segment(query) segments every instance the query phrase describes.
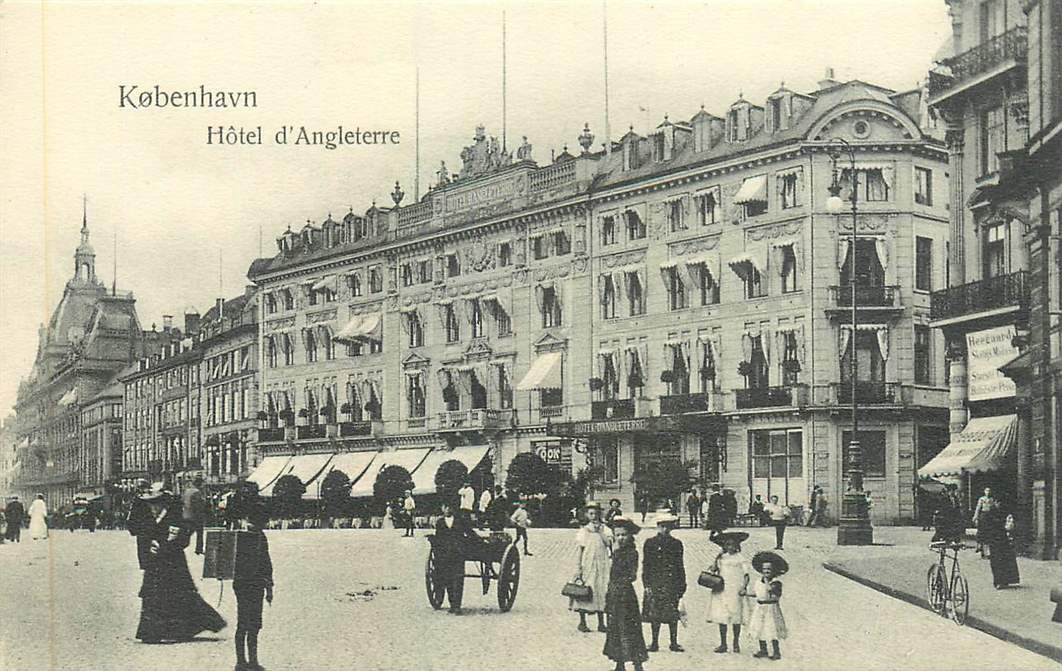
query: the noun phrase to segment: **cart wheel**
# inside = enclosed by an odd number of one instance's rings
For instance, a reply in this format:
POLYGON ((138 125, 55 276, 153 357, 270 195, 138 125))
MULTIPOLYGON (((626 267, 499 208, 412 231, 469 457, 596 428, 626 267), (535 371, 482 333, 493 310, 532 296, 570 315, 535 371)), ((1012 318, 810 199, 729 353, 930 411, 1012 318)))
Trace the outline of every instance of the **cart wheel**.
POLYGON ((943 568, 938 564, 934 564, 930 566, 927 576, 927 600, 931 609, 938 614, 942 614, 946 597, 946 579, 943 568))
POLYGON ((969 599, 968 584, 966 578, 957 572, 952 577, 950 598, 947 602, 948 609, 948 613, 953 621, 960 626, 965 624, 967 618, 969 607, 969 599))
POLYGON ((517 594, 520 576, 520 556, 515 544, 509 546, 503 557, 498 578, 497 598, 499 606, 502 612, 508 612, 512 607, 517 594))
POLYGON ((433 609, 438 610, 442 607, 444 599, 444 590, 438 579, 438 566, 436 560, 434 548, 429 553, 426 563, 425 570, 425 584, 428 600, 433 609))

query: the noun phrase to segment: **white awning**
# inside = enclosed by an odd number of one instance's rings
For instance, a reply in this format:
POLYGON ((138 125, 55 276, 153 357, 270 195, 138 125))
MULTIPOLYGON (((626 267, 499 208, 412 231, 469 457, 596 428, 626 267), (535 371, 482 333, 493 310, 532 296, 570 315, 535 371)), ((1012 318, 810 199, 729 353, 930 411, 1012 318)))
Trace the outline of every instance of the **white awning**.
POLYGON ((766 201, 767 197, 767 175, 759 175, 751 177, 745 179, 733 200, 734 204, 741 204, 753 201, 766 201))
POLYGON ((401 466, 414 475, 430 451, 430 448, 411 448, 385 452, 379 452, 372 464, 354 484, 351 489, 351 498, 364 498, 373 496, 373 487, 380 471, 387 466, 394 465, 401 466))
POLYGON ((435 476, 440 466, 450 460, 456 460, 462 463, 468 471, 472 471, 485 457, 491 446, 487 445, 458 446, 452 450, 438 449, 432 450, 424 460, 413 476, 414 484, 413 496, 432 494, 436 493, 435 476))
POLYGON ((748 267, 754 268, 762 274, 765 274, 767 266, 766 250, 759 248, 753 248, 737 255, 731 258, 728 263, 733 271, 744 279, 748 267))
POLYGON ((521 391, 545 389, 557 389, 562 387, 562 354, 558 352, 548 352, 538 356, 527 373, 519 383, 516 388, 521 391))
POLYGON ((354 343, 366 340, 374 340, 378 341, 382 339, 382 315, 378 313, 372 313, 365 315, 356 315, 333 337, 334 341, 342 343, 354 343))
POLYGON ((291 469, 289 473, 297 477, 308 488, 319 476, 323 474, 327 465, 334 455, 330 453, 323 454, 311 454, 301 455, 293 457, 291 469))
POLYGON ((280 476, 290 471, 290 465, 292 458, 289 454, 282 456, 268 456, 258 465, 253 473, 246 480, 257 485, 260 495, 265 496, 271 495, 273 485, 280 476))
POLYGON ((1006 415, 971 419, 964 429, 937 455, 918 471, 919 477, 938 477, 997 470, 1003 467, 1016 441, 1017 427, 1017 416, 1012 414, 1006 415))
POLYGON ((77 390, 76 388, 72 388, 65 394, 61 398, 57 403, 61 406, 68 406, 76 402, 78 397, 77 390))
MULTIPOLYGON (((375 451, 363 451, 361 452, 349 452, 336 454, 328 464, 319 479, 321 483, 327 475, 333 471, 339 471, 347 476, 352 485, 358 481, 367 471, 379 453, 375 451)), ((315 499, 319 498, 317 488, 307 491, 306 498, 315 499)))
POLYGON ((335 276, 328 276, 316 281, 312 286, 312 291, 320 291, 331 288, 335 288, 335 276))

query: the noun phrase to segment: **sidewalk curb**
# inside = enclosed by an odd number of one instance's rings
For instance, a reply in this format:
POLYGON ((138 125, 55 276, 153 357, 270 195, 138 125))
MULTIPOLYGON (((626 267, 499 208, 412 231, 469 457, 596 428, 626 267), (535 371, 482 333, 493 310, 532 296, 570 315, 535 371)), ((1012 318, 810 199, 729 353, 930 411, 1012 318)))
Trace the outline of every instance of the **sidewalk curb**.
MULTIPOLYGON (((966 625, 999 639, 1019 646, 1037 654, 1062 662, 1062 648, 1022 636, 1000 626, 981 619, 972 614, 967 617, 966 625)), ((927 601, 923 598, 888 586, 853 572, 840 564, 827 561, 822 564, 824 569, 892 597, 932 612, 927 601)))

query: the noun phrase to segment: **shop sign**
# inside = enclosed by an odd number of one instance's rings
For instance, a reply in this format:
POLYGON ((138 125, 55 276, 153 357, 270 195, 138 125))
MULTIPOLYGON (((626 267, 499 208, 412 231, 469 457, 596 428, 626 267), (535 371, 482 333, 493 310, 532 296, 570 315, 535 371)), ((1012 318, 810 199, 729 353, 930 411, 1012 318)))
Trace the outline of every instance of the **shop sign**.
POLYGON ((1014 324, 1000 327, 967 334, 968 388, 968 401, 975 401, 1013 397, 1016 393, 1016 386, 1012 380, 999 371, 999 367, 1014 359, 1020 352, 1013 344, 1016 331, 1014 324))

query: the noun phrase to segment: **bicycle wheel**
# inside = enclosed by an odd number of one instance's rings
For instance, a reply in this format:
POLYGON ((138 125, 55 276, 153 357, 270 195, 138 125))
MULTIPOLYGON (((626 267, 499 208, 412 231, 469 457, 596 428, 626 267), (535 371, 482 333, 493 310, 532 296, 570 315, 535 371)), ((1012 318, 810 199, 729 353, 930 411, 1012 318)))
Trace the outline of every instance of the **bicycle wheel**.
POLYGON ((950 598, 947 603, 948 605, 948 614, 955 623, 961 626, 965 624, 968 615, 969 605, 969 593, 967 580, 957 570, 953 573, 950 588, 950 598))
POLYGON ((930 566, 927 575, 927 588, 926 597, 930 607, 935 613, 941 614, 944 608, 947 586, 943 567, 938 564, 934 564, 930 566))

